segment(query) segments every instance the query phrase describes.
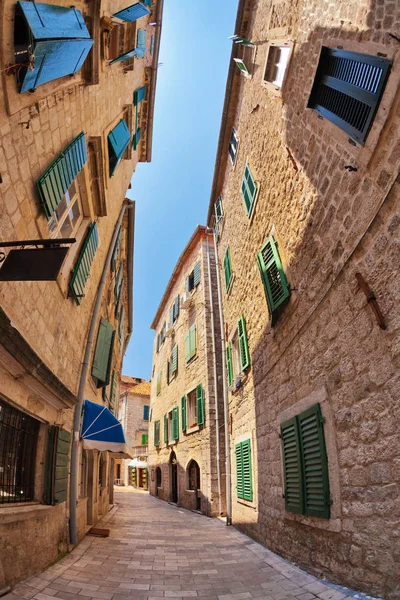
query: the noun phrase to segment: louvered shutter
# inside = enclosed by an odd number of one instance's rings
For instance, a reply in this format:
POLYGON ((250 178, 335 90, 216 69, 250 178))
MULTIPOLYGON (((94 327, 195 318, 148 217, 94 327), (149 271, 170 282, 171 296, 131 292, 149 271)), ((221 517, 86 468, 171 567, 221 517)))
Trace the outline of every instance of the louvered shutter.
POLYGON ((148 441, 148 435, 146 434, 142 434, 141 444, 143 445, 147 445, 148 441))
POLYGON ((290 293, 287 281, 276 245, 274 238, 271 236, 258 254, 257 258, 261 274, 265 289, 272 322, 274 324, 274 312, 289 298, 290 293))
POLYGON ((230 255, 230 251, 229 247, 227 247, 224 258, 224 267, 225 287, 227 292, 229 288, 232 278, 232 273, 230 255))
POLYGON ((110 396, 109 405, 110 411, 116 414, 115 398, 116 394, 116 374, 114 369, 111 377, 110 396))
POLYGON ((178 346, 176 343, 172 350, 171 361, 171 375, 175 374, 178 368, 178 346))
POLYGON ((189 330, 185 338, 185 346, 186 358, 186 362, 188 362, 191 358, 191 348, 190 343, 191 341, 190 330, 189 330))
POLYGON ((71 272, 71 277, 68 289, 68 296, 73 298, 76 305, 80 305, 84 296, 87 281, 90 275, 90 271, 99 243, 99 236, 96 221, 89 226, 87 235, 80 251, 74 267, 71 272))
POLYGON ((308 105, 341 128, 360 144, 364 143, 379 105, 390 72, 392 61, 385 58, 341 50, 322 47, 317 71, 308 105))
POLYGON ((178 318, 180 309, 180 296, 179 293, 175 300, 174 315, 174 320, 176 320, 178 318))
POLYGON ((158 334, 156 340, 156 352, 158 353, 160 349, 160 334, 158 334))
POLYGON ((71 441, 71 433, 56 426, 49 427, 49 433, 47 449, 46 471, 45 478, 46 482, 45 489, 45 503, 53 505, 58 504, 67 500, 68 487, 69 457, 69 453, 71 441))
POLYGON ((228 344, 226 348, 226 360, 227 372, 228 386, 230 387, 233 385, 234 381, 233 367, 232 356, 232 348, 231 344, 228 344))
POLYGON ((124 153, 127 146, 129 142, 130 138, 129 130, 125 119, 121 119, 120 121, 108 135, 108 139, 111 145, 113 151, 118 160, 120 159, 124 153))
POLYGON ((257 191, 257 187, 255 183, 250 169, 248 165, 246 165, 242 181, 241 190, 244 201, 246 207, 247 215, 250 216, 257 191))
POLYGON ((104 387, 108 385, 110 380, 111 361, 112 357, 113 348, 115 333, 111 324, 103 318, 101 318, 99 326, 96 344, 92 366, 92 376, 98 379, 98 387, 104 387))
POLYGON ((146 92, 146 86, 143 86, 134 91, 133 103, 136 107, 142 100, 144 100, 146 92))
POLYGON ((121 289, 122 283, 123 270, 123 266, 121 262, 115 279, 114 286, 114 303, 117 304, 121 289))
POLYGON ((196 400, 197 420, 197 424, 199 425, 203 425, 205 421, 204 408, 204 397, 202 385, 198 385, 196 388, 196 400))
POLYGON ((86 141, 84 132, 81 132, 52 163, 36 182, 37 187, 42 205, 48 219, 52 216, 70 186, 84 166, 87 161, 86 141))
POLYGON ((328 466, 322 417, 321 412, 320 405, 318 404, 297 416, 298 423, 301 453, 302 458, 304 500, 304 510, 305 514, 316 516, 329 519, 330 515, 330 500, 328 466))
POLYGON ((241 316, 238 321, 238 337, 240 358, 241 368, 243 371, 250 366, 250 358, 248 344, 246 328, 245 321, 243 316, 241 316))
POLYGON ((137 33, 137 44, 138 48, 145 48, 146 46, 147 33, 146 30, 140 29, 139 29, 137 33))
POLYGON ((165 414, 164 417, 164 441, 167 445, 168 443, 168 414, 165 414))
POLYGON ((194 265, 193 274, 193 286, 196 287, 200 282, 201 269, 200 265, 200 261, 199 261, 194 265))
POLYGON ((299 513, 304 513, 303 488, 303 481, 301 467, 301 462, 299 440, 297 418, 295 417, 281 424, 281 433, 285 487, 285 507, 287 511, 299 513))
POLYGON ((186 430, 187 425, 186 422, 186 410, 187 400, 186 396, 183 396, 181 399, 181 411, 182 427, 182 431, 185 432, 186 430))
POLYGON ((136 150, 138 146, 139 142, 141 138, 141 128, 137 128, 137 129, 134 135, 133 134, 132 145, 134 150, 136 150))
POLYGON ((242 445, 239 443, 235 445, 236 465, 236 483, 237 497, 243 500, 244 496, 243 473, 242 445))
POLYGON ((110 65, 115 63, 124 61, 129 60, 135 57, 139 58, 142 54, 142 50, 139 49, 135 47, 125 53, 122 54, 110 61, 110 65))
POLYGON ((243 470, 243 499, 250 501, 254 500, 253 499, 252 476, 251 444, 250 439, 241 443, 242 460, 243 470))
POLYGON ((154 422, 154 444, 155 446, 159 446, 160 442, 160 421, 158 420, 154 422))
POLYGON ((174 440, 178 440, 179 438, 179 408, 175 406, 172 410, 172 439, 174 440))
POLYGON ((193 325, 190 330, 189 332, 190 338, 190 357, 193 358, 196 354, 196 325, 193 325))
POLYGON ((113 14, 113 16, 127 22, 133 22, 144 16, 149 14, 150 10, 141 2, 136 2, 128 7, 118 12, 113 14))

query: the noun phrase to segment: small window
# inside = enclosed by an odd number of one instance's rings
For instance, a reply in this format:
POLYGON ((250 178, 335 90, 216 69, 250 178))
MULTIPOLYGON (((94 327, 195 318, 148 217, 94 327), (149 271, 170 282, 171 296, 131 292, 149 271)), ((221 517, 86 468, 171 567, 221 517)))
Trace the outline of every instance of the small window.
POLYGON ((172 349, 172 351, 169 359, 167 363, 167 379, 168 383, 176 376, 178 368, 178 346, 179 345, 175 344, 172 349))
POLYGON ((164 443, 168 444, 172 441, 177 441, 179 438, 179 411, 178 407, 174 407, 174 408, 164 415, 164 443))
POLYGON ((227 374, 229 387, 232 387, 235 383, 239 386, 245 370, 250 366, 250 357, 245 320, 243 316, 241 316, 238 321, 227 348, 226 352, 227 374))
POLYGON ((236 481, 237 497, 244 500, 253 501, 252 473, 251 443, 249 439, 235 445, 236 463, 236 481))
POLYGON ((158 420, 157 419, 154 423, 154 444, 155 446, 159 446, 160 444, 160 421, 158 420))
POLYGON ((236 157, 238 149, 239 142, 238 138, 234 129, 232 129, 231 135, 229 143, 229 154, 232 164, 233 165, 234 165, 236 161, 236 157))
POLYGON ((257 194, 258 189, 253 177, 252 173, 248 164, 246 164, 242 180, 241 191, 244 202, 246 208, 247 214, 250 218, 257 194))
POLYGON ((156 394, 157 396, 161 394, 161 373, 160 371, 157 375, 156 388, 156 394))
POLYGON ((123 156, 130 140, 130 133, 125 119, 121 119, 120 121, 108 135, 109 170, 110 178, 114 175, 115 171, 123 156))
POLYGON ((222 198, 220 195, 215 203, 215 218, 217 222, 221 220, 223 217, 223 209, 222 198))
POLYGON ((150 406, 148 405, 144 405, 143 419, 144 421, 148 421, 149 420, 150 406))
POLYGON ((197 431, 198 426, 204 425, 205 419, 204 396, 202 384, 197 386, 197 387, 186 395, 182 397, 181 402, 182 426, 182 431, 186 432, 186 434, 190 433, 195 430, 197 431))
POLYGON ((200 261, 199 261, 195 264, 194 268, 188 276, 187 275, 186 282, 186 291, 191 291, 196 287, 199 285, 201 277, 201 272, 200 261))
POLYGON ((172 325, 177 319, 179 315, 180 305, 180 296, 178 295, 175 299, 171 307, 170 312, 170 324, 172 325))
POLYGON ((229 246, 228 246, 225 253, 224 260, 224 270, 225 286, 227 293, 229 290, 232 282, 233 276, 232 272, 231 259, 230 250, 229 246))
POLYGON ((392 64, 391 60, 375 56, 322 47, 316 74, 308 104, 308 107, 313 109, 345 131, 348 135, 362 145, 364 144, 372 124, 385 88, 392 64))
POLYGON ((186 336, 185 342, 186 350, 186 362, 189 362, 196 354, 196 325, 194 324, 189 330, 186 336))
POLYGON ((284 271, 278 250, 277 244, 272 235, 257 255, 257 259, 261 276, 263 282, 271 319, 271 324, 274 325, 279 315, 290 296, 290 291, 286 276, 284 271))
POLYGON ((166 322, 164 322, 164 323, 161 330, 161 344, 163 344, 165 340, 166 336, 166 322))
POLYGON ((274 42, 270 44, 267 55, 263 79, 264 84, 269 84, 274 88, 282 89, 286 76, 288 68, 293 45, 291 42, 274 42))

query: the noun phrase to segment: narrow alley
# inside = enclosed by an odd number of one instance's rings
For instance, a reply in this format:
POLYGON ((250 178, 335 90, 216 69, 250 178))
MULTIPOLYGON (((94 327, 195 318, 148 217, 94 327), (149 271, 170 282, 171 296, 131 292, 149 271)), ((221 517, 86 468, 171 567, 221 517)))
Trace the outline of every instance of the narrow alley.
POLYGON ((368 599, 368 596, 322 582, 302 571, 222 522, 166 503, 139 491, 115 493, 115 506, 98 526, 110 528, 110 536, 106 538, 86 537, 71 553, 41 574, 30 578, 16 587, 4 600, 50 600, 57 597, 66 600, 82 600, 89 597, 98 600, 117 600, 200 597, 204 600, 245 600, 253 598, 263 600, 314 600, 333 600, 368 599))

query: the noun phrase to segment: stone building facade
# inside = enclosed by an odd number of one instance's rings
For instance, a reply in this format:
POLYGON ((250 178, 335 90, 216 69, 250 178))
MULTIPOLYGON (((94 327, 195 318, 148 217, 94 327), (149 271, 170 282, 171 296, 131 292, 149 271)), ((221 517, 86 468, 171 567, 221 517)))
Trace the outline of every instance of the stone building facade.
POLYGON ((143 379, 137 378, 128 378, 125 376, 121 377, 119 419, 122 424, 126 437, 128 443, 133 452, 133 458, 116 460, 115 462, 114 481, 116 485, 131 486, 141 489, 148 489, 148 476, 147 459, 148 437, 150 410, 150 392, 151 384, 143 379), (124 379, 134 380, 138 383, 123 385, 124 379))
MULTIPOLYGON (((0 247, 8 255, 0 275, 0 548, 0 587, 10 586, 56 561, 71 545, 69 525, 74 526, 77 540, 108 511, 112 502, 113 460, 109 451, 85 450, 78 431, 73 435, 74 414, 86 399, 118 414, 119 383, 122 361, 132 328, 132 293, 134 230, 134 202, 124 199, 137 163, 150 161, 154 103, 163 0, 140 2, 140 14, 116 13, 129 7, 129 2, 101 0, 71 4, 63 0, 34 3, 5 0, 1 5, 0 57, 1 69, 0 104, 0 247), (30 280, 11 280, 17 274, 5 242, 41 241, 74 238, 74 243, 59 246, 66 254, 55 280, 38 281, 51 267, 56 252, 50 247, 30 280), (76 440, 78 470, 71 463, 72 439, 76 440), (70 502, 72 470, 77 489, 76 497, 70 502)), ((26 265, 18 274, 27 275, 26 265)))
POLYGON ((400 13, 396 3, 365 0, 303 3, 283 0, 240 1, 207 223, 216 228, 223 292, 231 433, 232 487, 232 523, 274 551, 323 577, 390 599, 399 598, 400 442, 398 427, 400 383, 400 276, 399 93, 400 59, 399 37, 400 13), (245 326, 244 362, 237 344, 238 322, 245 326))
POLYGON ((207 233, 206 227, 198 226, 179 259, 172 274, 151 327, 155 332, 151 389, 148 460, 150 478, 149 485, 150 493, 164 500, 174 502, 186 508, 200 511, 209 516, 223 514, 225 510, 225 465, 224 424, 221 369, 221 350, 217 288, 215 283, 216 265, 212 233, 207 233))

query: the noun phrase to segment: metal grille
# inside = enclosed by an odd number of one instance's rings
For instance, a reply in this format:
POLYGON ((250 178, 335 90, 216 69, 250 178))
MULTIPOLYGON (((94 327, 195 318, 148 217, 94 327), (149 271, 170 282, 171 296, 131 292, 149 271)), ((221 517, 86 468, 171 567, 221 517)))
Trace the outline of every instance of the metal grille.
POLYGON ((36 451, 39 428, 39 422, 0 400, 0 504, 30 501, 34 499, 34 482, 36 451))

